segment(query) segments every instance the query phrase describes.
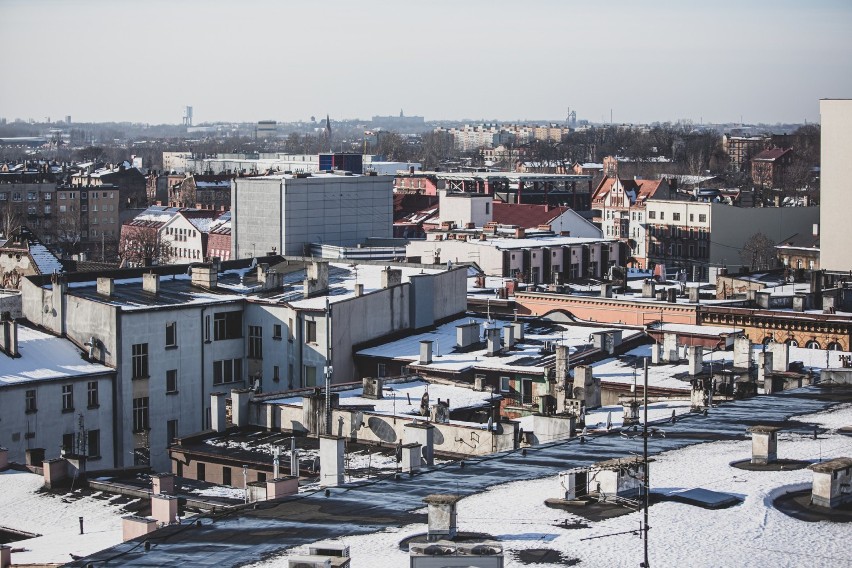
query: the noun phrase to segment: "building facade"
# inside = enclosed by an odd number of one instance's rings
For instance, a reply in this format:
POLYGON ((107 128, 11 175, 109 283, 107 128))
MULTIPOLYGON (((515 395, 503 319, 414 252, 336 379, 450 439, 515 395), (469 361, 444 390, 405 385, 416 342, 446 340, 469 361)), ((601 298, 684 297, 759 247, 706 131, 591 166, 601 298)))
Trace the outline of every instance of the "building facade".
MULTIPOLYGON (((852 239, 852 225, 849 221, 847 210, 849 181, 852 177, 852 162, 848 159, 852 151, 852 99, 820 100, 821 124, 821 192, 820 223, 823 236, 821 243, 821 268, 831 271, 852 271, 852 256, 848 247, 852 239)), ((794 231, 788 230, 788 235, 794 231)))
POLYGON ((371 237, 392 238, 393 210, 392 177, 388 176, 368 175, 363 176, 320 173, 316 174, 285 174, 253 178, 242 178, 234 180, 232 200, 232 259, 245 258, 270 252, 291 255, 304 255, 311 243, 342 245, 356 245, 371 237))

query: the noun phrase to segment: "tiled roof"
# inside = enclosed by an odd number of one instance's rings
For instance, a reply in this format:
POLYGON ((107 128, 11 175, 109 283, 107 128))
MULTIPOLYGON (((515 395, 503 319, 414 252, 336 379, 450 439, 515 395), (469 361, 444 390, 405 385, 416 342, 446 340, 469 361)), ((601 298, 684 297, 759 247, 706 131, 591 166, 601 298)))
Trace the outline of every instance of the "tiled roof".
POLYGON ((493 222, 503 225, 515 225, 525 228, 535 228, 541 225, 549 224, 570 209, 569 207, 525 204, 511 204, 496 202, 493 202, 493 222))
POLYGON ((761 160, 772 161, 777 159, 792 151, 790 148, 786 149, 778 148, 772 148, 770 149, 764 150, 755 156, 752 160, 761 160))
MULTIPOLYGON (((636 194, 636 199, 630 201, 632 202, 645 200, 649 198, 654 197, 656 193, 665 182, 665 180, 625 179, 621 179, 620 183, 625 192, 632 192, 636 194)), ((616 178, 606 177, 599 184, 592 197, 592 201, 604 199, 609 192, 612 191, 616 178)))

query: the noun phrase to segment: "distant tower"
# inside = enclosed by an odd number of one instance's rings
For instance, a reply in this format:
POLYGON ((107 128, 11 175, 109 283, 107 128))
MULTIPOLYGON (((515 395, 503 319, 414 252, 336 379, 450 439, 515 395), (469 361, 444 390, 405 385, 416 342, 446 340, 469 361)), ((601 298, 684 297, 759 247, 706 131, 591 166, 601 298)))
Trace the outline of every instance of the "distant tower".
POLYGON ((185 106, 185 112, 183 118, 183 126, 192 126, 193 114, 193 106, 185 106))
POLYGON ((404 118, 403 109, 400 110, 400 114, 399 116, 400 118, 404 118))
POLYGON ((567 125, 570 127, 576 127, 576 110, 573 110, 569 109, 569 111, 567 119, 567 125))

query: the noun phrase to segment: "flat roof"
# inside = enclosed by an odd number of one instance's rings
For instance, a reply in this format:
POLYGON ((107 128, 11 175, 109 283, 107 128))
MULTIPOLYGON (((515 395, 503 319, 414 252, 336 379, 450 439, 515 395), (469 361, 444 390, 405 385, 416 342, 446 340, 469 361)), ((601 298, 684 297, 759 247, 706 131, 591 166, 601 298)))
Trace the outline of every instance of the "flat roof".
MULTIPOLYGON (((123 566, 142 566, 204 563, 223 567, 281 560, 280 554, 293 554, 295 547, 305 547, 319 541, 343 539, 345 544, 370 542, 370 552, 355 556, 378 566, 397 566, 406 560, 399 551, 398 542, 413 532, 424 533, 423 499, 433 494, 456 494, 465 497, 459 504, 459 525, 476 526, 503 536, 503 546, 524 547, 523 535, 530 535, 530 522, 542 525, 543 534, 553 534, 560 544, 591 534, 612 532, 613 521, 623 530, 635 530, 635 515, 609 521, 589 531, 566 531, 554 529, 553 511, 545 508, 544 499, 561 495, 557 474, 570 468, 589 467, 607 457, 631 455, 641 442, 613 431, 612 435, 589 433, 582 445, 577 437, 527 448, 527 452, 508 451, 481 457, 466 457, 462 464, 449 464, 421 470, 417 475, 386 478, 308 493, 276 502, 262 503, 256 508, 199 518, 200 525, 173 525, 148 536, 153 545, 147 551, 136 542, 123 543, 70 564, 75 567, 108 560, 123 566), (482 515, 485 504, 493 505, 482 515)), ((660 487, 682 487, 685 473, 705 474, 704 469, 694 467, 705 456, 723 464, 714 479, 722 479, 732 457, 730 441, 707 451, 708 443, 685 449, 700 442, 716 440, 742 440, 736 448, 746 452, 748 442, 743 432, 743 416, 758 416, 764 421, 781 422, 791 416, 821 411, 832 405, 815 386, 766 397, 756 397, 718 406, 706 416, 693 413, 663 427, 665 434, 648 439, 651 454, 677 450, 688 452, 675 463, 678 453, 661 456, 654 467, 663 468, 672 463, 680 464, 663 476, 652 477, 660 487)), ((657 513, 658 523, 690 522, 679 504, 673 508, 664 504, 657 513)), ((611 549, 620 539, 605 539, 600 546, 611 549)), ((838 532, 813 523, 813 529, 841 534, 845 527, 838 532)), ((752 507, 741 520, 758 516, 752 507)), ((712 534, 730 537, 715 525, 712 534)), ((765 507, 763 499, 752 499, 762 511, 765 507)), ((798 539, 812 548, 813 539, 798 539)), ((617 555, 623 562, 624 546, 617 555)), ((694 540, 692 531, 682 537, 694 540)), ((614 558, 608 564, 619 564, 614 558)))
MULTIPOLYGON (((479 317, 465 317, 442 325, 433 330, 410 336, 378 346, 358 351, 355 355, 386 358, 407 362, 417 369, 441 372, 459 373, 473 368, 485 370, 542 374, 555 358, 554 351, 542 352, 544 342, 568 346, 571 355, 591 348, 590 336, 594 333, 619 329, 614 327, 570 325, 552 322, 520 322, 524 327, 524 339, 518 341, 511 350, 498 356, 486 356, 487 349, 481 336, 487 319, 479 317), (472 322, 480 326, 480 333, 477 337, 477 344, 469 348, 457 349, 457 327, 472 322), (430 364, 419 364, 421 341, 432 341, 433 356, 430 364)), ((641 334, 639 330, 621 329, 623 340, 641 334)), ((510 326, 514 322, 493 320, 492 325, 498 327, 502 336, 504 327, 510 326)))
POLYGON ((18 324, 18 349, 21 357, 12 358, 4 353, 0 353, 0 388, 17 386, 22 384, 39 381, 57 380, 104 373, 114 373, 115 369, 96 363, 91 363, 81 358, 82 351, 68 339, 54 336, 23 325, 18 324))
MULTIPOLYGON (((226 303, 244 299, 288 304, 299 309, 324 309, 327 297, 331 304, 355 297, 355 284, 363 285, 365 294, 382 289, 382 271, 388 266, 401 270, 403 283, 420 274, 439 274, 447 269, 423 267, 415 265, 401 266, 390 264, 329 263, 329 286, 328 293, 306 299, 302 283, 307 277, 307 261, 284 261, 270 266, 270 270, 275 270, 281 277, 283 286, 277 289, 264 291, 257 279, 257 267, 249 266, 224 270, 218 273, 217 288, 212 291, 191 285, 191 276, 186 273, 160 275, 159 293, 155 295, 142 290, 142 275, 114 280, 113 294, 108 297, 97 293, 97 277, 94 273, 88 280, 68 283, 69 294, 120 307, 124 311, 142 310, 193 305, 226 303)), ((184 268, 188 273, 190 264, 184 268)))

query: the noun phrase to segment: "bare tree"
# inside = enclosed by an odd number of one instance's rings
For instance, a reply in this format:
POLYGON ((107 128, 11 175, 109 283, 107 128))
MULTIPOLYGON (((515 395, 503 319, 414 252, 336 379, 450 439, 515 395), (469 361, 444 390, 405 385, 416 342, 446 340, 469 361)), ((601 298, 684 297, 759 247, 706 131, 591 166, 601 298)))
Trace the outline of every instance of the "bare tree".
POLYGON ((775 243, 766 235, 761 232, 757 232, 747 239, 740 253, 741 258, 744 266, 748 266, 752 270, 766 270, 775 268, 777 261, 777 252, 775 248, 775 243))
POLYGON ((171 241, 161 239, 158 232, 149 228, 126 225, 122 227, 119 245, 119 258, 123 266, 146 266, 168 264, 171 259, 171 241))
POLYGON ((8 201, 0 203, 0 235, 8 237, 23 226, 24 218, 20 210, 8 201))

